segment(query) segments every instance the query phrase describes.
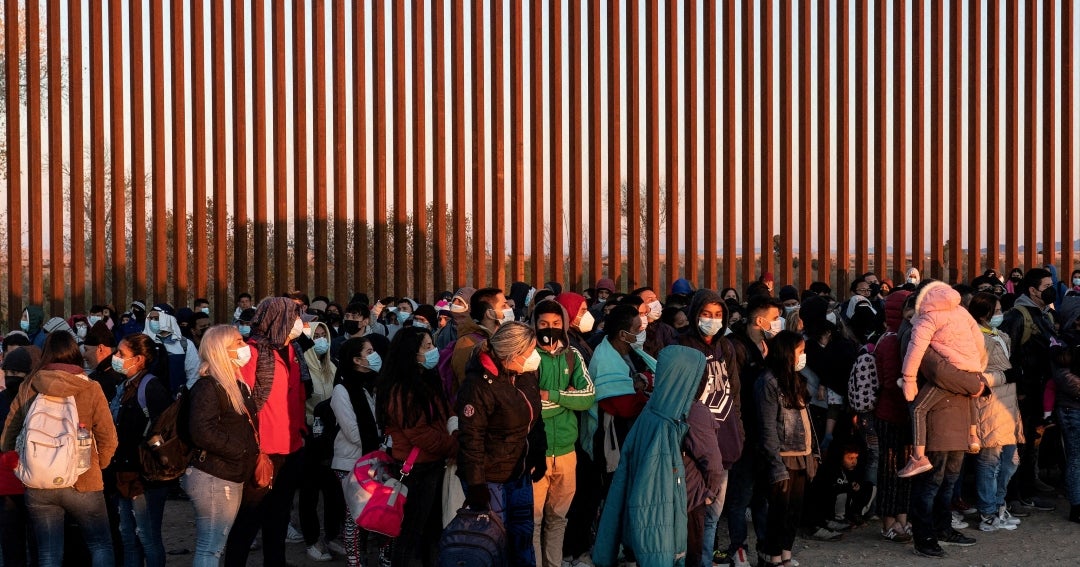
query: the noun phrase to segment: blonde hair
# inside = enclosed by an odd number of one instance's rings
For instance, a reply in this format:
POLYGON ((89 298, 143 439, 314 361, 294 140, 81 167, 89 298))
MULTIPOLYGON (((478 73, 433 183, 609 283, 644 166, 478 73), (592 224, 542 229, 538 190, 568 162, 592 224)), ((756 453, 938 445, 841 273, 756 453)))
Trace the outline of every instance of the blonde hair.
POLYGON ((535 332, 531 326, 520 322, 510 322, 501 324, 498 329, 487 341, 489 351, 500 361, 505 362, 516 356, 527 354, 530 345, 535 341, 535 332))
POLYGON ((206 330, 201 341, 199 349, 199 357, 200 361, 199 374, 213 378, 224 389, 234 410, 238 413, 244 413, 246 409, 243 396, 237 383, 240 378, 239 370, 233 362, 229 350, 236 337, 240 336, 238 330, 233 325, 217 325, 206 330))

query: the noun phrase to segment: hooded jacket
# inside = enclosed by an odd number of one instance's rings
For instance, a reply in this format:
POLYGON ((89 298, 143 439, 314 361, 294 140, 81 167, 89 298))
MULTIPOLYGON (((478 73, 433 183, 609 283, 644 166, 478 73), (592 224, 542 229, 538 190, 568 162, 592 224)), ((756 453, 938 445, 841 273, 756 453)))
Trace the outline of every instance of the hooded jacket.
POLYGON ((904 290, 896 290, 885 299, 885 311, 886 333, 880 338, 874 351, 874 356, 878 375, 879 389, 878 399, 875 409, 875 416, 884 421, 895 424, 906 424, 909 420, 908 404, 897 382, 901 375, 901 365, 902 361, 899 329, 903 320, 903 306, 911 292, 904 290))
POLYGON ((683 440, 688 430, 687 418, 706 365, 704 354, 688 347, 674 346, 663 350, 657 363, 657 375, 652 396, 622 445, 622 456, 608 492, 591 558, 597 567, 609 567, 617 564, 620 543, 632 549, 641 567, 671 567, 685 558, 687 537, 687 498, 684 466, 681 455, 683 440))
POLYGON ((47 334, 42 327, 44 320, 44 311, 41 306, 31 305, 26 307, 28 318, 29 327, 26 333, 32 345, 43 349, 45 339, 47 334))
POLYGON ((1057 337, 1052 321, 1043 308, 1039 307, 1028 295, 1021 295, 1016 300, 1012 309, 1005 313, 1003 322, 999 329, 1010 337, 1010 360, 1012 367, 1008 372, 1009 380, 1017 383, 1020 395, 1041 400, 1045 383, 1053 377, 1049 353, 1050 341, 1057 337), (1032 323, 1032 328, 1027 341, 1023 340, 1024 330, 1026 325, 1023 311, 1027 311, 1032 323))
MULTIPOLYGON (((541 409, 547 441, 546 457, 562 456, 574 451, 578 435, 578 418, 575 412, 589 410, 595 403, 595 390, 584 359, 574 347, 561 343, 552 352, 538 346, 537 351, 542 357, 538 371, 539 389, 548 392, 548 399, 541 402, 541 409)), ((565 330, 568 325, 566 310, 559 306, 565 330)), ((535 329, 537 315, 534 311, 532 323, 535 329)))
POLYGON ((467 365, 473 356, 476 346, 491 336, 492 332, 485 327, 469 319, 457 328, 457 337, 451 357, 451 365, 455 378, 455 389, 451 392, 450 399, 454 399, 457 390, 461 388, 466 376, 467 365))
POLYGON ((907 380, 913 380, 917 373, 925 353, 931 345, 949 364, 964 372, 983 372, 987 363, 987 355, 983 337, 978 325, 961 303, 961 295, 943 282, 932 282, 919 291, 915 305, 916 314, 912 321, 911 339, 902 367, 902 376, 907 380))
POLYGON ((1009 337, 997 330, 981 327, 988 355, 988 365, 983 375, 993 392, 993 396, 981 396, 973 400, 977 416, 977 431, 982 447, 997 447, 1016 444, 1023 441, 1023 437, 1015 383, 1007 383, 1005 372, 1011 368, 1008 349, 1009 337))
POLYGON ((700 400, 712 413, 717 425, 716 433, 725 468, 729 468, 741 455, 745 439, 745 432, 742 424, 741 383, 735 348, 730 340, 724 336, 728 317, 728 308, 718 293, 711 290, 700 290, 693 297, 688 308, 688 331, 679 337, 679 344, 696 349, 706 357, 706 366, 704 374, 707 384, 700 400), (700 313, 707 304, 719 304, 723 311, 724 324, 712 338, 704 335, 699 328, 700 313))
MULTIPOLYGON (((586 304, 586 299, 582 295, 572 292, 561 292, 554 299, 562 305, 567 314, 568 323, 566 327, 570 345, 575 348, 584 359, 587 366, 591 360, 593 349, 589 346, 586 335, 581 332, 575 327, 570 326, 580 309, 582 304, 586 304)), ((590 329, 589 334, 593 331, 590 329)))
POLYGON ((152 338, 157 343, 163 346, 166 354, 165 360, 157 361, 156 365, 155 374, 166 377, 169 384, 170 392, 175 394, 183 384, 190 388, 198 378, 199 359, 197 347, 188 339, 182 336, 180 327, 175 317, 167 313, 158 311, 159 333, 153 333, 150 328, 150 319, 145 319, 143 333, 152 338))
MULTIPOLYGON (((306 363, 311 380, 312 391, 305 404, 307 425, 311 426, 313 422, 313 414, 315 406, 319 403, 330 398, 333 392, 336 367, 328 352, 321 356, 317 355, 313 347, 303 351, 303 358, 306 363)), ((323 327, 327 333, 328 341, 331 335, 330 328, 323 322, 312 322, 311 327, 313 337, 317 327, 323 327)))
POLYGON ((81 367, 67 364, 48 364, 29 378, 29 387, 25 384, 20 389, 13 402, 0 439, 0 451, 6 452, 15 450, 16 439, 22 431, 26 414, 33 399, 39 393, 59 397, 74 396, 79 419, 91 432, 93 439, 90 469, 80 475, 73 488, 79 492, 103 491, 102 469, 109 465, 117 448, 117 434, 108 405, 98 383, 90 380, 83 374, 81 367))

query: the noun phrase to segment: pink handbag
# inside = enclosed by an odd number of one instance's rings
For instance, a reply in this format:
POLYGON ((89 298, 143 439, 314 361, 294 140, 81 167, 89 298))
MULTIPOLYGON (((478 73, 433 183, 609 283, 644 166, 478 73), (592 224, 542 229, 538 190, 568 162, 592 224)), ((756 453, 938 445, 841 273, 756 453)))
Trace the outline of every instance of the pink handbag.
POLYGON ((402 466, 400 478, 394 478, 395 461, 384 451, 378 450, 364 455, 357 460, 351 475, 347 475, 343 483, 344 494, 353 520, 363 529, 396 538, 400 533, 408 491, 403 481, 409 474, 419 454, 419 447, 414 446, 402 466))

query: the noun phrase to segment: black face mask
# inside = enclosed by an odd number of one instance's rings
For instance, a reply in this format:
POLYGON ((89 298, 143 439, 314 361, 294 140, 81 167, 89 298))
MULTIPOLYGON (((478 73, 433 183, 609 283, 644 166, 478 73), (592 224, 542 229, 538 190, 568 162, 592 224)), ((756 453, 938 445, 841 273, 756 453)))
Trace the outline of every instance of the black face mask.
POLYGON ((1057 297, 1056 289, 1052 286, 1048 287, 1041 292, 1041 299, 1045 305, 1051 305, 1056 301, 1057 297))
POLYGON ((546 329, 541 329, 536 332, 537 338, 537 344, 541 346, 552 346, 559 342, 566 343, 566 330, 559 328, 544 328, 546 329))
POLYGON ((19 387, 24 380, 24 377, 18 376, 5 376, 5 386, 6 390, 10 392, 9 396, 13 399, 19 387))
POLYGON ((341 323, 341 328, 345 333, 347 335, 354 335, 360 332, 360 322, 355 319, 347 319, 341 323))
POLYGON ((335 312, 326 312, 326 321, 337 324, 341 322, 342 317, 339 313, 335 312))

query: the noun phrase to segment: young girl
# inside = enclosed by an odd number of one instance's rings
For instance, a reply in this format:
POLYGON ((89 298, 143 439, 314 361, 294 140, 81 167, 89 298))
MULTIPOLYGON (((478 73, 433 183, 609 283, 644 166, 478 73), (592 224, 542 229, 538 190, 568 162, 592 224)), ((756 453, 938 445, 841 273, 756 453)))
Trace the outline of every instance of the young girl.
MULTIPOLYGON (((961 371, 983 373, 987 365, 987 353, 983 337, 978 325, 961 303, 960 294, 944 283, 933 281, 924 285, 917 293, 910 343, 902 367, 902 376, 898 381, 908 402, 914 400, 912 420, 915 447, 909 462, 897 475, 906 478, 933 469, 925 455, 926 441, 926 416, 930 408, 948 394, 928 382, 920 392, 916 383, 918 370, 927 349, 931 347, 950 364, 961 371)), ((977 417, 973 411, 969 432, 969 451, 978 452, 980 447, 976 429, 977 417)))

